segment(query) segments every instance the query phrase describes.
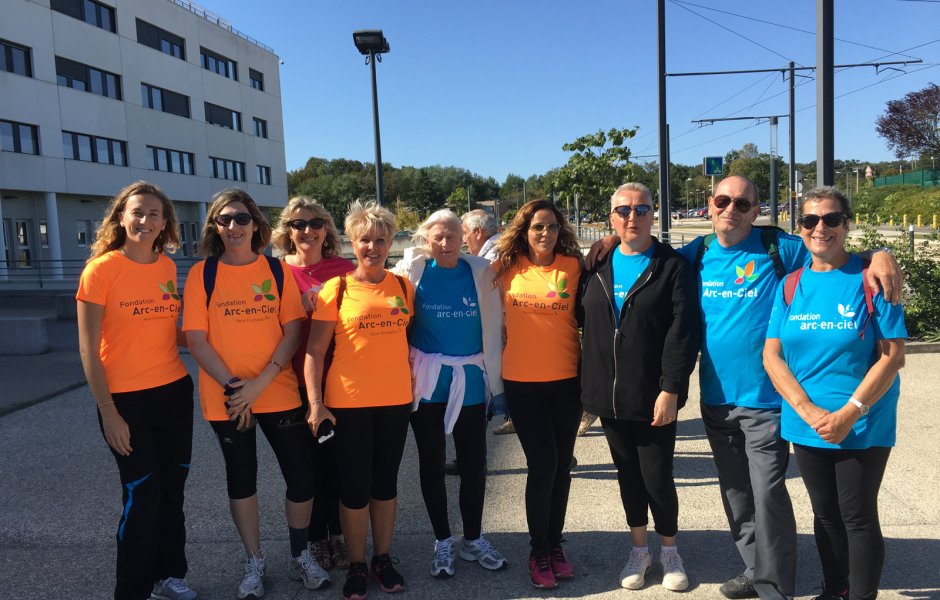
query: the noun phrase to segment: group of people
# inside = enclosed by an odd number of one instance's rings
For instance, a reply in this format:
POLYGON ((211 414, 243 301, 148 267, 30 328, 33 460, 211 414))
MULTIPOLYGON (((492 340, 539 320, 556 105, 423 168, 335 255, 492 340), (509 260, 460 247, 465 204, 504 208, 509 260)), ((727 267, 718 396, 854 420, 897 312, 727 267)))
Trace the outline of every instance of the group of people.
POLYGON ((290 576, 312 590, 328 585, 332 567, 346 568, 343 598, 363 600, 371 579, 383 593, 401 592, 406 585, 390 554, 397 511, 397 478, 410 424, 418 453, 421 491, 434 534, 431 576, 453 577, 456 556, 492 571, 509 563, 483 536, 487 418, 508 411, 527 461, 525 508, 530 543, 529 582, 547 590, 576 573, 563 547, 572 455, 583 411, 599 416, 615 466, 632 546, 618 580, 625 589, 642 589, 653 563, 647 539, 650 512, 659 538, 664 588, 680 592, 689 584, 677 547, 679 504, 672 468, 678 421, 699 351, 702 415, 717 467, 723 503, 745 571, 720 587, 726 598, 792 598, 795 590, 796 527, 784 480, 791 441, 810 496, 824 578, 823 600, 875 598, 884 557, 876 497, 894 435, 905 332, 897 264, 887 251, 855 256, 844 249, 851 207, 839 190, 819 187, 801 202, 800 238, 753 225, 759 211, 756 189, 747 178, 733 176, 720 181, 709 201, 715 232, 676 250, 652 236, 653 196, 641 183, 624 183, 611 197, 610 223, 616 235, 597 244, 585 259, 565 216, 548 199, 527 202, 501 234, 487 213, 436 211, 420 225, 402 261, 385 269, 396 226, 394 214, 375 204, 352 203, 343 225, 357 262, 339 257, 340 238, 330 215, 310 198, 292 198, 273 230, 247 192, 233 188, 217 193, 207 212, 199 250, 206 259, 192 267, 181 299, 174 263, 163 254, 180 243, 173 205, 158 187, 138 181, 116 195, 102 224, 77 294, 81 355, 103 434, 118 464, 125 506, 118 525, 116 598, 195 599, 187 582, 183 496, 192 445, 193 386, 177 350, 187 346, 199 365, 199 404, 218 439, 225 463, 229 507, 246 555, 237 598, 260 598, 264 593, 265 553, 260 544, 255 430, 260 425, 285 479, 290 576), (461 537, 451 530, 444 477, 446 434, 451 434, 457 457, 461 537), (366 563, 366 541, 371 525, 372 557, 366 563), (281 260, 262 254, 270 242, 281 260))

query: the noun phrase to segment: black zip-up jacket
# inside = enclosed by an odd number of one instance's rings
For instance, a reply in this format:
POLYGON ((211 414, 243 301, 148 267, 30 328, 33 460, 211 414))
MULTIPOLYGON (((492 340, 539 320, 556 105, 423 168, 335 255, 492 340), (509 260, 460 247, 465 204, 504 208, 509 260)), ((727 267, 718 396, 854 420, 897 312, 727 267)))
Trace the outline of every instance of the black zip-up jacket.
POLYGON ((700 348, 701 323, 696 277, 689 263, 671 247, 654 239, 654 251, 650 263, 627 293, 621 314, 617 315, 613 295, 612 257, 617 247, 583 278, 579 296, 584 316, 581 367, 582 402, 585 410, 597 416, 627 420, 652 421, 655 401, 661 391, 678 393, 678 408, 684 407, 688 395, 688 383, 700 348))

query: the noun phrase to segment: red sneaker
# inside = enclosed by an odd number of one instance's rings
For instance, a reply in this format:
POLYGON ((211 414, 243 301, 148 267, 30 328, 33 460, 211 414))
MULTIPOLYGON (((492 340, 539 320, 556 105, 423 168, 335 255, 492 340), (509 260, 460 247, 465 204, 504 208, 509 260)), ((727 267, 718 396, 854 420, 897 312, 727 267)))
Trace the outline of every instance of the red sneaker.
POLYGON ((558 586, 555 575, 552 570, 551 561, 549 555, 536 556, 532 551, 529 558, 529 564, 530 582, 532 586, 541 589, 552 589, 558 586))
POLYGON ((568 560, 562 547, 559 545, 553 548, 550 554, 550 561, 551 569, 556 579, 570 579, 574 577, 574 573, 572 565, 568 560))

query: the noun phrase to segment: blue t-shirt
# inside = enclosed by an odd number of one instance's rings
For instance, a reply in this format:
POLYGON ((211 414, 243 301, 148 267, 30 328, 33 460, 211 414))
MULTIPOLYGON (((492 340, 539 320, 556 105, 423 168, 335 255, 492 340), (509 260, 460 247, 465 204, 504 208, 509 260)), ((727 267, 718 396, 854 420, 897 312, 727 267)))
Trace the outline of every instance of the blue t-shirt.
MULTIPOLYGON (((782 285, 776 296, 767 332, 767 338, 780 338, 784 358, 795 377, 814 404, 833 413, 844 406, 877 358, 876 340, 908 338, 902 307, 888 303, 881 294, 873 297, 874 312, 866 326, 869 317, 862 284, 862 260, 853 255, 845 266, 832 271, 820 272, 804 269, 790 305, 785 305, 782 285)), ((891 447, 895 442, 896 411, 899 394, 900 378, 896 377, 890 388, 871 408, 868 414, 860 417, 845 440, 838 445, 825 442, 787 403, 783 404, 781 416, 781 433, 783 438, 794 443, 823 448, 861 449, 876 446, 891 447)))
MULTIPOLYGON (((426 353, 438 353, 450 356, 468 356, 482 352, 482 327, 477 293, 471 268, 466 262, 460 260, 455 268, 440 267, 434 260, 428 260, 421 279, 415 291, 415 316, 410 337, 411 345, 426 353)), ((465 366, 466 384, 464 405, 482 404, 485 400, 485 393, 483 371, 475 366, 465 366)), ((446 402, 453 375, 451 367, 443 366, 432 398, 422 400, 422 402, 446 402)))
POLYGON ((618 248, 614 251, 612 260, 613 278, 613 294, 618 316, 621 313, 624 301, 628 293, 640 275, 648 267, 656 245, 651 245, 646 251, 636 254, 626 255, 618 248))
MULTIPOLYGON (((698 275, 703 331, 702 354, 699 371, 702 402, 709 405, 734 405, 751 408, 780 409, 781 401, 763 368, 762 355, 768 321, 779 281, 775 273, 773 262, 761 240, 761 231, 755 228, 748 237, 733 246, 724 249, 716 238, 704 253, 698 275)), ((778 252, 788 273, 808 263, 809 255, 799 237, 787 234, 778 234, 778 252)), ((704 238, 698 238, 678 250, 692 264, 704 238)))

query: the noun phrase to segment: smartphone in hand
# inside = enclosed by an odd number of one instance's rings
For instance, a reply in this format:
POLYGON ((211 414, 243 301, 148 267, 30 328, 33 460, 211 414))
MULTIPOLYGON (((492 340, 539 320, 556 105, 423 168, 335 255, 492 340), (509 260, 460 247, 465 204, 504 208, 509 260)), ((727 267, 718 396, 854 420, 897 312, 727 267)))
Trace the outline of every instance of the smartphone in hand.
POLYGON ((335 429, 332 422, 328 420, 324 420, 319 426, 317 430, 317 439, 318 443, 322 444, 331 439, 335 434, 335 429))

